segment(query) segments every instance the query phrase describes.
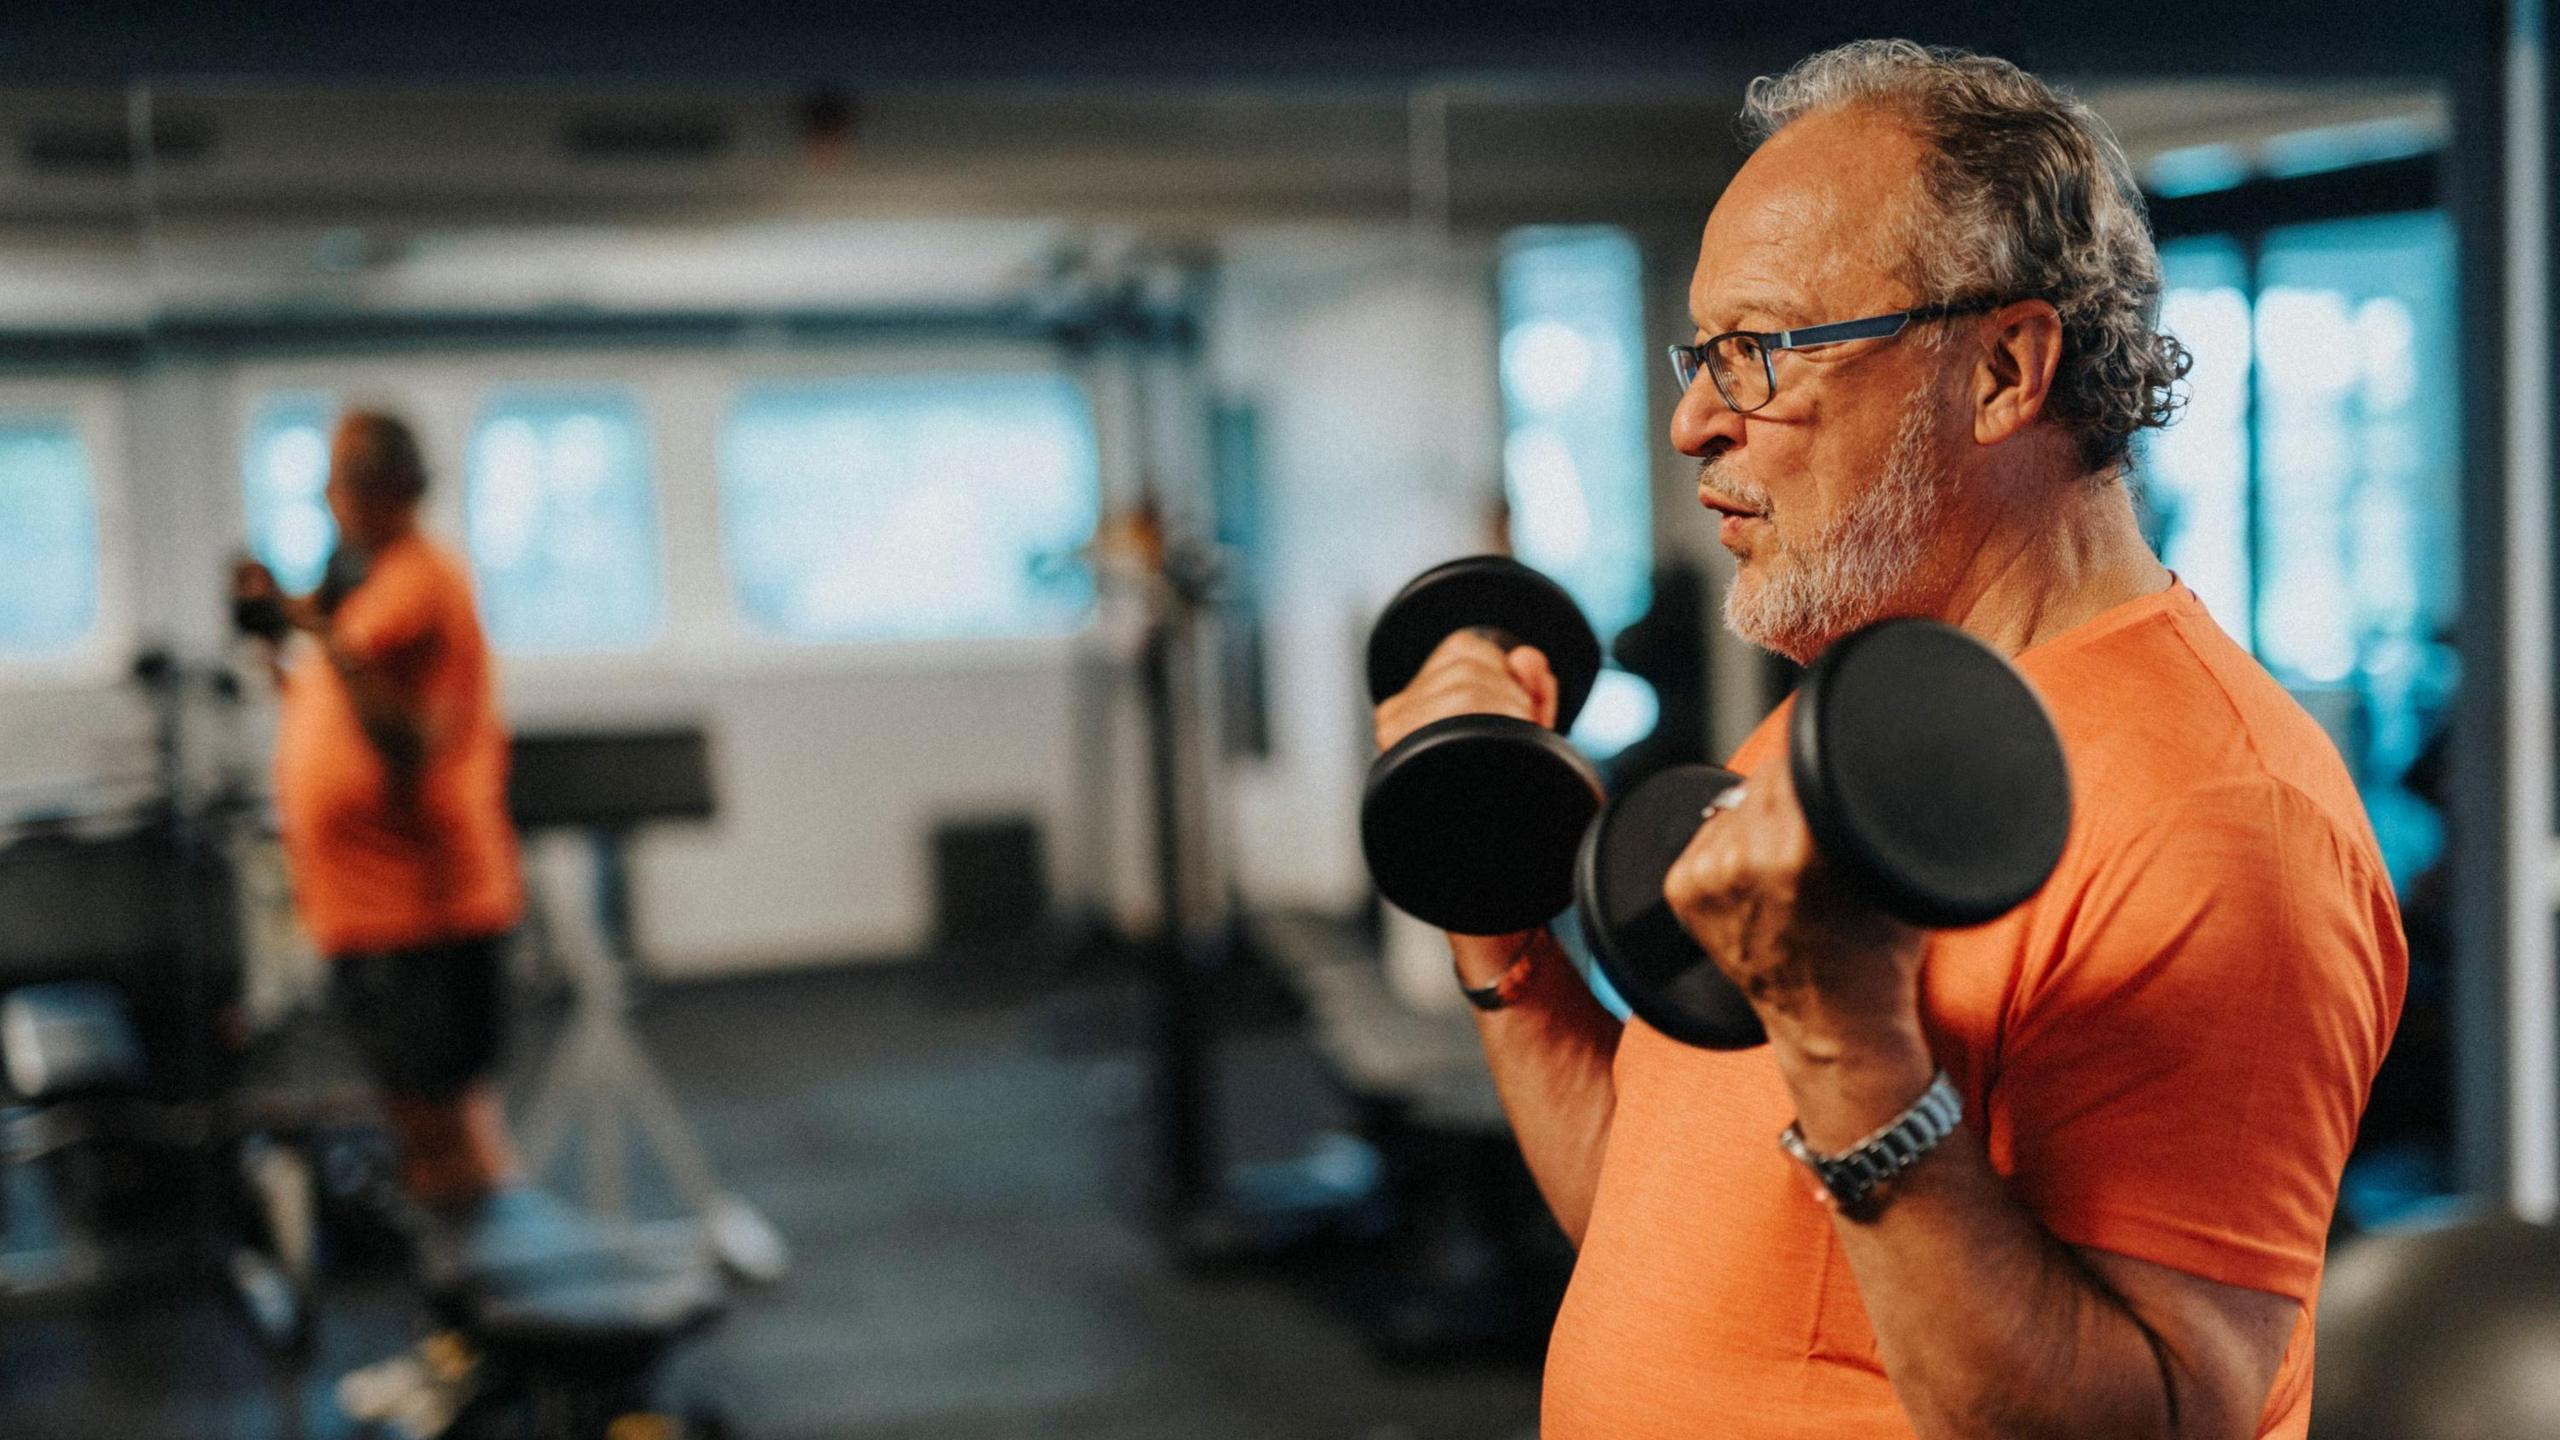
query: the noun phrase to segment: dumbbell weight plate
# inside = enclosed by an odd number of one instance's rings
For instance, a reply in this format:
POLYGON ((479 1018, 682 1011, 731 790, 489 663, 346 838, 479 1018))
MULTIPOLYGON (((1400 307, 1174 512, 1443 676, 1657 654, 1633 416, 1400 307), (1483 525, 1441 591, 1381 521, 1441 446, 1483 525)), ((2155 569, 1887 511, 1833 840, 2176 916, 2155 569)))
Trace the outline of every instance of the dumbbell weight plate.
POLYGON ((1670 1038, 1711 1049, 1740 1049, 1764 1043, 1766 1036, 1755 1012, 1678 923, 1663 896, 1669 870, 1698 831, 1712 802, 1740 780, 1732 772, 1704 765, 1682 765, 1659 772, 1607 802, 1584 836, 1575 865, 1576 901, 1590 948, 1603 974, 1638 1016, 1670 1038))
POLYGON ((2040 700, 2004 658, 1960 630, 1930 621, 1903 618, 1868 627, 1831 646, 1811 667, 1797 693, 1788 742, 1793 778, 1809 828, 1825 861, 1838 866, 1881 909, 1912 924, 1935 928, 1979 925, 2006 913, 2042 887, 2060 857, 2070 822, 2070 785, 2058 736, 2040 700))
POLYGON ((1486 628, 1543 652, 1559 684, 1556 731, 1569 731, 1589 695, 1601 667, 1600 643, 1574 600, 1560 585, 1540 572, 1507 557, 1487 555, 1446 562, 1415 577, 1389 603, 1371 633, 1367 651, 1367 679, 1373 704, 1404 690, 1438 646, 1457 630, 1486 628))
POLYGON ((1575 850, 1602 799, 1602 785, 1592 764, 1555 731, 1508 716, 1478 714, 1450 717, 1419 728, 1373 762, 1362 801, 1362 844, 1373 879, 1386 899, 1419 919, 1459 934, 1494 935, 1529 929, 1553 918, 1571 904, 1575 850))

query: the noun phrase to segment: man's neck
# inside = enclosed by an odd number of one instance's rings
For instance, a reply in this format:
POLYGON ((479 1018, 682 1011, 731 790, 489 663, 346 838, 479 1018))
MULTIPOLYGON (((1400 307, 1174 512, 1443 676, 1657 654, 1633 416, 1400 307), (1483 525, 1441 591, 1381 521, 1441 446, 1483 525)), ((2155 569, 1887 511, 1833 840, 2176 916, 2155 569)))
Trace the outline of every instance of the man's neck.
POLYGON ((2170 578, 2141 535, 2129 493, 2123 484, 2078 476, 2064 481, 2042 480, 2026 492, 2047 496, 2040 504, 2004 506, 1955 565, 1953 577, 1933 613, 2011 656, 2054 638, 2116 606, 2167 588, 2170 578))
POLYGON ((362 534, 349 536, 349 541, 358 554, 370 560, 417 532, 417 523, 414 511, 397 517, 387 517, 366 526, 362 534))

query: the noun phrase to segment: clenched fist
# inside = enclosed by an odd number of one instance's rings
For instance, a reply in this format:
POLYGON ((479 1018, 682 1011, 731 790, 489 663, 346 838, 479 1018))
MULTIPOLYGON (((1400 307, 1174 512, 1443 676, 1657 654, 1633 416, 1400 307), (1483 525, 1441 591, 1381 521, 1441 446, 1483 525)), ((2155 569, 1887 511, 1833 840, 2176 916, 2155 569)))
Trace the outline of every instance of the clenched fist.
POLYGON ((1552 727, 1558 710, 1559 686, 1544 654, 1526 645, 1506 651, 1484 630, 1462 630, 1451 634, 1435 649, 1407 687, 1377 706, 1374 714, 1377 745, 1382 752, 1429 723, 1464 714, 1500 714, 1552 727))
POLYGON ((1682 925, 1751 1002, 1775 1044, 1795 1046, 1814 1058, 1828 1058, 1880 1039, 1907 1040, 1919 1031, 1918 976, 1924 936, 1856 897, 1820 859, 1796 797, 1789 762, 1780 756, 1748 774, 1738 797, 1712 811, 1666 876, 1664 896, 1682 925))

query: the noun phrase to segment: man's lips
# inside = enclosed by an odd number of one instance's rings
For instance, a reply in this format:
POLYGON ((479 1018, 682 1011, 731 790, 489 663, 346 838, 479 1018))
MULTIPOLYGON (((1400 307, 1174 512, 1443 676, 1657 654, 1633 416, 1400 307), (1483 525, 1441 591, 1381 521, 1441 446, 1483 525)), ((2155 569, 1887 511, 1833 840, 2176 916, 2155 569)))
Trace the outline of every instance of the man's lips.
POLYGON ((1751 519, 1764 518, 1764 512, 1702 487, 1699 492, 1700 503, 1706 508, 1732 518, 1751 519))

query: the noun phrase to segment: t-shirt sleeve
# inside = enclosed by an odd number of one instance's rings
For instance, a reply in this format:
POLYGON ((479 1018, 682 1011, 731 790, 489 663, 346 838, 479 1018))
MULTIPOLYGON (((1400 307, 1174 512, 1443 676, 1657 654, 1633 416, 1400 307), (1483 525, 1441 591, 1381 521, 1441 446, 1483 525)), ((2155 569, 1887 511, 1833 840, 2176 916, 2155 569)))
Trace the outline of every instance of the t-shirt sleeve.
POLYGON ((442 579, 432 561, 409 546, 383 557, 373 572, 346 597, 332 617, 329 631, 332 647, 350 659, 373 664, 392 663, 420 649, 432 639, 443 606, 442 579))
POLYGON ((2316 1284, 2341 1172, 2402 1002, 2406 953, 2389 887, 2370 848, 2289 786, 2253 781, 2208 788, 2171 807, 2110 855, 2075 903, 2051 965, 2026 977, 2015 997, 1986 1111, 1993 1158, 2023 1203, 2063 1242, 2130 1255, 2225 1283, 2308 1299, 2316 1284))

